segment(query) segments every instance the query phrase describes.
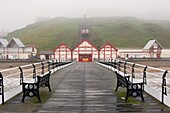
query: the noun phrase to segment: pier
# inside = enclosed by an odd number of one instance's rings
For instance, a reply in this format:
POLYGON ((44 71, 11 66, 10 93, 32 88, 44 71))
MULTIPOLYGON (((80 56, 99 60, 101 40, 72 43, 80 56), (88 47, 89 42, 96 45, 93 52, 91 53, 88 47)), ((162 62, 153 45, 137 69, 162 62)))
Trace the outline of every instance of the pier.
POLYGON ((26 98, 25 103, 21 103, 22 93, 19 94, 11 99, 0 106, 0 112, 7 113, 111 113, 126 112, 130 112, 143 113, 141 112, 150 113, 157 113, 159 112, 164 113, 168 113, 170 110, 170 108, 146 93, 144 93, 145 102, 141 102, 141 98, 130 98, 126 103, 124 98, 125 90, 120 88, 119 92, 115 92, 116 82, 116 76, 114 72, 104 67, 93 62, 77 62, 65 68, 59 70, 55 72, 51 75, 51 86, 52 92, 49 92, 44 88, 40 90, 40 94, 42 99, 42 103, 39 103, 36 97, 34 98, 26 98))

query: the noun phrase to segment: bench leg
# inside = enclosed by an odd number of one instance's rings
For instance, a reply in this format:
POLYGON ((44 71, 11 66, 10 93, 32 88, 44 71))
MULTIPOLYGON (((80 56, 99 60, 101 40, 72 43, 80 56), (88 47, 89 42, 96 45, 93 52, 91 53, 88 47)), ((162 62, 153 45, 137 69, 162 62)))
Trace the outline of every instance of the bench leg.
POLYGON ((142 89, 140 92, 140 94, 141 98, 144 103, 143 91, 142 89))
POLYGON ((129 91, 127 89, 125 101, 127 101, 129 96, 129 91))
POLYGON ((117 85, 115 90, 117 93, 118 88, 120 84, 117 80, 117 85))
POLYGON ((22 101, 20 102, 24 102, 25 98, 25 92, 23 92, 23 93, 22 101))
POLYGON ((48 82, 48 87, 50 93, 51 91, 50 82, 49 84, 48 82))
POLYGON ((39 89, 37 92, 37 97, 40 103, 41 103, 41 99, 39 93, 39 89))
POLYGON ((50 93, 51 91, 50 83, 46 83, 45 86, 47 86, 49 90, 50 93))

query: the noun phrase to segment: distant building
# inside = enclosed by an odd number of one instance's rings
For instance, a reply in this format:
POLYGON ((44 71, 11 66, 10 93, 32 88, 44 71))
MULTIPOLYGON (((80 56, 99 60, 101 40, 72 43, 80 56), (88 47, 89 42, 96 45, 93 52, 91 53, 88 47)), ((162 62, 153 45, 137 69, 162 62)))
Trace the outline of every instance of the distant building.
POLYGON ((47 60, 54 59, 54 55, 53 51, 40 51, 39 54, 40 60, 47 60))
POLYGON ((37 56, 38 50, 36 46, 34 45, 26 45, 24 49, 24 53, 27 53, 28 54, 28 58, 35 58, 37 56))
MULTIPOLYGON (((54 58, 60 61, 62 61, 76 59, 76 61, 83 62, 90 62, 94 61, 94 59, 106 60, 113 59, 122 58, 126 59, 131 58, 160 58, 161 56, 162 51, 162 47, 157 40, 152 40, 148 41, 148 42, 143 49, 134 49, 130 48, 122 49, 121 48, 117 49, 117 48, 108 43, 107 43, 101 47, 99 49, 86 39, 83 39, 73 50, 65 44, 63 43, 54 49, 54 58)), ((169 55, 170 57, 170 52, 169 55)))
POLYGON ((161 58, 162 48, 162 47, 159 42, 155 39, 156 40, 149 40, 143 49, 129 49, 131 48, 125 49, 119 49, 118 54, 120 58, 126 58, 124 59, 131 58, 161 58))
POLYGON ((26 46, 22 43, 20 39, 16 38, 12 38, 9 42, 5 39, 0 39, 0 51, 1 55, 0 59, 29 59, 36 56, 37 54, 37 49, 36 47, 32 45, 33 46, 26 46))
POLYGON ((7 46, 9 42, 5 39, 0 38, 0 59, 6 59, 7 50, 7 46))
POLYGON ((77 45, 73 50, 73 59, 75 59, 80 62, 90 62, 94 60, 94 59, 98 59, 99 58, 98 55, 98 50, 93 44, 88 41, 88 40, 85 39, 77 45))
POLYGON ((159 42, 155 39, 156 40, 152 40, 148 41, 148 42, 143 49, 144 52, 148 52, 150 56, 150 58, 160 58, 161 56, 162 51, 161 53, 162 49, 162 47, 159 42))
POLYGON ((62 44, 55 48, 53 52, 54 52, 54 58, 58 60, 59 61, 66 61, 74 59, 72 57, 72 51, 70 47, 63 43, 62 44))
POLYGON ((107 43, 106 44, 102 46, 99 50, 99 59, 106 59, 104 60, 111 59, 116 59, 117 57, 117 53, 118 49, 112 46, 111 44, 107 43))

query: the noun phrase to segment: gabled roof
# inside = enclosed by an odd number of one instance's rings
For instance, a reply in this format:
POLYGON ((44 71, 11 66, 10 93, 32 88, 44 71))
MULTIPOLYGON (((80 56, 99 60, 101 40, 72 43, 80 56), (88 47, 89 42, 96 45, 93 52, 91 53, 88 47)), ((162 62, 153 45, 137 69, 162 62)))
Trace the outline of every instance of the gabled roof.
POLYGON ((54 49, 54 51, 58 48, 62 47, 60 46, 64 46, 69 49, 70 49, 71 52, 72 49, 64 43, 62 43, 54 49))
POLYGON ((0 38, 0 43, 1 43, 3 47, 7 47, 8 43, 9 42, 5 39, 0 38))
POLYGON ((162 47, 159 42, 155 39, 153 40, 149 40, 148 42, 143 49, 146 50, 150 49, 154 43, 157 43, 160 47, 161 49, 162 47))
POLYGON ((85 42, 85 41, 91 45, 97 50, 98 50, 96 46, 95 46, 90 42, 86 39, 82 40, 73 50, 73 51, 84 42, 85 42))
POLYGON ((116 52, 117 51, 119 50, 113 46, 109 43, 107 42, 106 44, 99 48, 99 50, 100 50, 106 46, 108 45, 112 47, 110 48, 114 48, 116 52))
POLYGON ((17 43, 15 44, 19 47, 25 47, 24 44, 19 40, 21 39, 16 38, 12 38, 8 44, 7 46, 8 46, 12 43, 14 43, 12 42, 17 43))

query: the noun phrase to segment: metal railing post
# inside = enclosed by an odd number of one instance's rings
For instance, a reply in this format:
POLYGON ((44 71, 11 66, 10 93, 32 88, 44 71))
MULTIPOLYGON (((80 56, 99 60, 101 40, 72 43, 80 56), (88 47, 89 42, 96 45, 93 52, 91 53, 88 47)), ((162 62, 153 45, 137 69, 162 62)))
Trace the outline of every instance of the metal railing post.
POLYGON ((20 86, 23 82, 23 71, 21 67, 19 67, 20 73, 20 86))
POLYGON ((164 95, 167 95, 166 82, 166 74, 169 72, 166 70, 163 75, 162 78, 162 105, 164 102, 164 95))
POLYGON ((121 71, 120 64, 120 60, 118 63, 118 70, 121 71))
POLYGON ((4 104, 4 90, 3 77, 1 71, 0 73, 0 93, 2 96, 2 104, 4 104))
POLYGON ((146 84, 147 84, 146 73, 147 66, 145 66, 143 72, 143 83, 146 84))
POLYGON ((114 60, 114 72, 117 67, 116 64, 116 60, 114 60))
POLYGON ((50 67, 51 63, 50 65, 50 61, 47 61, 48 65, 48 70, 49 72, 51 68, 50 67))
POLYGON ((132 75, 131 80, 133 83, 133 78, 135 78, 134 70, 135 64, 135 62, 132 66, 132 75))
MULTIPOLYGON (((143 83, 147 85, 147 83, 146 72, 147 66, 145 66, 143 72, 143 83)), ((144 84, 143 86, 143 91, 144 89, 144 84)))
POLYGON ((42 71, 41 74, 44 74, 44 64, 45 63, 41 62, 42 67, 42 71))
POLYGON ((36 68, 34 64, 32 64, 33 68, 33 77, 35 80, 36 83, 36 68))
POLYGON ((124 65, 124 76, 126 73, 126 66, 127 62, 125 60, 124 65))

